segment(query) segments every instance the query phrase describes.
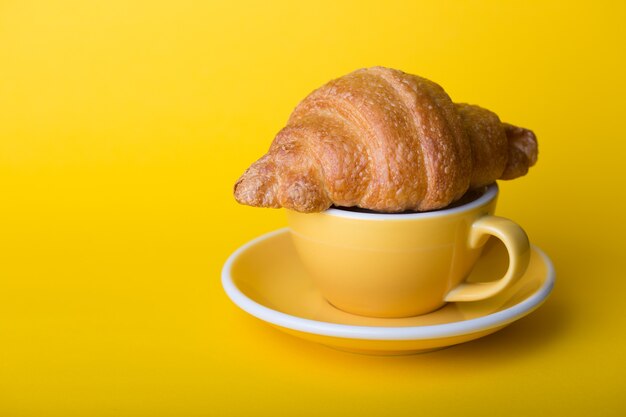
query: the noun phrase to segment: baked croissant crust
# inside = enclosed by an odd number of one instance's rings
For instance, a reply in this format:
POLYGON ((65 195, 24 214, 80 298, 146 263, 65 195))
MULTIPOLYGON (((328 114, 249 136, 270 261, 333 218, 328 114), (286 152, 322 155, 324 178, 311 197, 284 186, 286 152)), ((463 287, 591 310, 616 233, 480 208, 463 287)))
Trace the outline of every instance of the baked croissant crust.
POLYGON ((512 179, 526 174, 537 158, 537 143, 535 135, 530 130, 502 123, 496 114, 480 107, 467 104, 455 104, 439 85, 421 77, 382 67, 374 67, 353 72, 330 82, 310 94, 295 108, 286 125, 276 136, 268 152, 251 166, 235 184, 234 195, 238 203, 262 207, 283 207, 301 212, 320 212, 332 206, 359 207, 380 212, 424 211, 442 208, 457 200, 470 189, 481 187, 500 179, 512 179))

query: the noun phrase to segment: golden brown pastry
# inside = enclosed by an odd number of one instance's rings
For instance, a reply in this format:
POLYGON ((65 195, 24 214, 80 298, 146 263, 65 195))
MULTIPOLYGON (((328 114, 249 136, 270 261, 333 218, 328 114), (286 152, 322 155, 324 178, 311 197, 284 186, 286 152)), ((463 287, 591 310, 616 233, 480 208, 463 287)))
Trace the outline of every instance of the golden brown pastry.
POLYGON ((349 207, 356 206, 380 212, 425 211, 444 207, 460 198, 468 189, 484 186, 498 179, 511 179, 524 175, 537 160, 537 142, 534 134, 529 130, 502 123, 496 114, 477 106, 454 103, 439 85, 423 78, 385 67, 374 67, 353 72, 326 84, 309 95, 295 108, 286 125, 276 136, 267 154, 253 164, 235 184, 234 194, 237 201, 247 205, 265 207, 283 207, 302 212, 320 212, 333 205, 349 207))

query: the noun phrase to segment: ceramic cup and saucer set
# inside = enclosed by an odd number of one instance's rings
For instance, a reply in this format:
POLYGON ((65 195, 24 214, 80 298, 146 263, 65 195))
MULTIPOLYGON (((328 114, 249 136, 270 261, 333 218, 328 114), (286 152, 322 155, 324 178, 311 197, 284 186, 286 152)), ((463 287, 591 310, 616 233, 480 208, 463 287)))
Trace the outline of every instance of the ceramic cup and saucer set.
POLYGON ((499 187, 494 183, 457 204, 441 210, 419 213, 388 214, 332 208, 320 213, 306 214, 287 211, 288 227, 262 236, 242 246, 229 257, 222 270, 222 283, 227 294, 235 304, 248 313, 290 334, 341 350, 382 355, 409 354, 439 349, 472 340, 492 333, 525 316, 540 306, 552 290, 555 275, 551 261, 540 249, 530 244, 524 230, 513 221, 494 215, 499 187))

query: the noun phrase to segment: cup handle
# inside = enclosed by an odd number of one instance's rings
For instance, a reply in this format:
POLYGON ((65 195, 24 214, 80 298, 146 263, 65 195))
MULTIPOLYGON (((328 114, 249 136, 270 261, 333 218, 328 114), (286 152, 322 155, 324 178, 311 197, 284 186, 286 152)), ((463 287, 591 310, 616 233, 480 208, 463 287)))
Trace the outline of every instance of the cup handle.
POLYGON ((527 235, 521 227, 509 219, 490 215, 485 215, 472 224, 469 236, 469 244, 471 248, 478 248, 485 244, 490 235, 495 236, 503 242, 508 252, 509 258, 509 264, 508 269, 504 277, 496 281, 481 283, 462 283, 448 292, 445 298, 445 302, 474 301, 484 299, 495 295, 518 280, 524 273, 528 266, 530 258, 530 245, 527 235))

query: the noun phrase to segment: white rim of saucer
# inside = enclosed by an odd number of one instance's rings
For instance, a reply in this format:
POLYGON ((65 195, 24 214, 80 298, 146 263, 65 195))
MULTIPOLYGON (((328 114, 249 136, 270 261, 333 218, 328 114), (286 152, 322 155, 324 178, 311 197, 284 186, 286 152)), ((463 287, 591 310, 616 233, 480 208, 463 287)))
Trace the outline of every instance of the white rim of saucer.
POLYGON ((402 220, 422 218, 431 218, 469 211, 477 207, 483 206, 497 197, 499 189, 495 182, 485 187, 485 192, 478 198, 466 204, 451 208, 422 212, 398 213, 372 213, 346 210, 335 208, 330 208, 320 213, 329 216, 355 219, 366 220, 383 220, 387 221, 394 220, 402 220))
POLYGON ((222 269, 221 275, 223 288, 230 299, 239 307, 251 315, 274 325, 302 332, 325 336, 343 338, 373 340, 419 340, 450 337, 468 334, 490 329, 508 324, 528 314, 540 306, 553 289, 555 278, 555 272, 552 262, 544 252, 534 245, 531 246, 541 257, 547 268, 547 277, 541 287, 531 296, 511 307, 482 317, 461 321, 434 325, 395 327, 367 326, 358 326, 318 321, 299 317, 277 311, 258 303, 247 296, 236 286, 232 279, 231 272, 233 264, 245 251, 261 242, 277 235, 290 232, 286 227, 265 234, 250 241, 239 248, 229 256, 222 269))

